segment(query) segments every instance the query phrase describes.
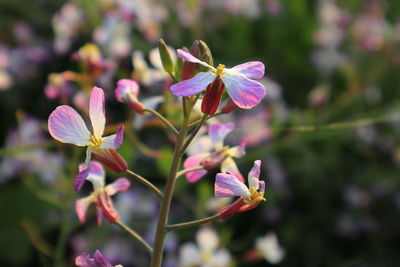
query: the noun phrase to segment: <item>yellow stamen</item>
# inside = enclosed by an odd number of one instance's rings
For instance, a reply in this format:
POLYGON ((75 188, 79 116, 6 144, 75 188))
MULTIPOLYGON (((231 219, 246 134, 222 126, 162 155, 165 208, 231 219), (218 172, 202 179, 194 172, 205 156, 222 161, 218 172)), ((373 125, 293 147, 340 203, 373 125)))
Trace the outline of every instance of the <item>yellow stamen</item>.
POLYGON ((98 138, 93 135, 91 135, 89 141, 89 148, 94 149, 98 149, 102 143, 102 138, 98 138))
POLYGON ((221 64, 219 64, 215 70, 214 69, 214 73, 217 75, 221 75, 220 76, 224 74, 225 70, 224 72, 225 65, 221 64))

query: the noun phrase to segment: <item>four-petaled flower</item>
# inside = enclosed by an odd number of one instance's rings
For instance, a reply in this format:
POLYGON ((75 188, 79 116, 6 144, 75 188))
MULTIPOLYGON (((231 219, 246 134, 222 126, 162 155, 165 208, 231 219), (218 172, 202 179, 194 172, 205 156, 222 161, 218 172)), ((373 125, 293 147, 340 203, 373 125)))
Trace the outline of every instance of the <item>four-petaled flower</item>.
MULTIPOLYGON (((91 161, 89 167, 89 173, 85 179, 78 177, 75 182, 75 186, 81 187, 85 180, 89 180, 92 183, 94 191, 87 197, 79 199, 76 202, 75 209, 78 217, 81 223, 84 223, 86 220, 86 212, 91 203, 95 203, 97 210, 97 222, 99 226, 102 221, 103 215, 111 224, 119 220, 119 216, 117 212, 114 208, 113 202, 110 197, 120 191, 124 191, 128 189, 131 183, 125 178, 120 178, 115 181, 109 185, 105 186, 105 173, 103 168, 100 163, 95 161, 91 161)), ((85 162, 79 165, 80 172, 85 168, 85 162)))
MULTIPOLYGON (((189 53, 179 48, 177 51, 179 57, 186 61, 200 64, 211 69, 206 72, 200 72, 193 78, 179 82, 171 86, 172 93, 177 96, 190 96, 195 95, 206 89, 208 85, 216 81, 219 85, 222 81, 223 86, 211 86, 216 90, 220 90, 220 88, 226 86, 228 94, 235 104, 241 108, 249 109, 259 104, 266 94, 266 89, 262 84, 251 79, 258 79, 263 77, 265 69, 264 64, 258 61, 253 61, 241 64, 231 68, 225 68, 224 64, 219 64, 216 68, 198 59, 189 53)), ((210 94, 220 98, 221 93, 211 92, 210 94)))
POLYGON ((230 197, 237 196, 241 197, 232 204, 224 208, 220 213, 222 219, 227 219, 237 212, 241 212, 253 209, 258 205, 260 201, 265 201, 264 195, 265 187, 265 181, 259 181, 261 160, 256 160, 253 167, 248 175, 248 180, 249 188, 241 181, 237 177, 232 175, 228 173, 219 173, 216 175, 215 190, 215 196, 220 198, 221 197, 230 197))
POLYGON ((94 258, 90 258, 90 257, 89 253, 85 252, 75 258, 75 265, 78 267, 124 267, 121 265, 112 265, 97 249, 94 255, 94 258))
POLYGON ((205 175, 207 171, 215 168, 221 165, 221 172, 228 172, 236 176, 241 180, 244 181, 244 180, 237 167, 232 157, 242 157, 245 153, 246 140, 244 139, 239 146, 230 147, 228 146, 224 146, 223 141, 227 134, 229 134, 234 128, 234 123, 221 124, 223 123, 215 123, 209 126, 209 136, 203 136, 198 139, 198 148, 195 155, 187 158, 184 163, 184 168, 187 169, 193 168, 199 166, 204 166, 204 169, 188 172, 185 176, 189 182, 194 183, 205 175))
MULTIPOLYGON (((48 127, 50 133, 52 137, 61 142, 74 144, 78 146, 87 146, 86 157, 86 169, 79 173, 78 176, 86 177, 88 174, 88 168, 92 153, 108 167, 115 172, 124 172, 127 168, 127 164, 123 158, 114 150, 122 144, 124 127, 122 124, 116 134, 104 137, 102 137, 105 127, 105 115, 104 104, 105 102, 103 90, 94 86, 90 99, 89 112, 93 133, 89 132, 82 117, 71 107, 67 105, 58 106, 49 116, 48 127)), ((76 186, 75 191, 80 190, 76 186)))

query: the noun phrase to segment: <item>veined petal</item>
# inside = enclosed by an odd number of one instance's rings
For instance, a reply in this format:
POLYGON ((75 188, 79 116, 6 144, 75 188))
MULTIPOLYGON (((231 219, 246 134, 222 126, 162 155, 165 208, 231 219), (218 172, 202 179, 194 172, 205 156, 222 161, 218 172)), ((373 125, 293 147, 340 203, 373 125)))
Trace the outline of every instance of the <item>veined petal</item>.
POLYGON ((251 61, 236 66, 231 69, 234 70, 246 76, 247 78, 252 79, 258 79, 263 77, 265 72, 265 67, 263 63, 259 61, 251 61))
POLYGON ((89 169, 84 169, 84 170, 80 172, 76 175, 74 185, 74 189, 76 192, 80 190, 86 180, 89 175, 89 169))
POLYGON ((260 83, 252 80, 240 74, 235 74, 234 72, 230 72, 226 71, 226 72, 222 77, 222 79, 227 88, 228 93, 230 97, 236 105, 240 107, 240 108, 249 109, 259 104, 266 94, 266 90, 264 86, 260 83))
POLYGON ((213 69, 215 68, 211 66, 205 62, 202 61, 198 59, 192 55, 188 52, 182 49, 178 49, 177 52, 178 56, 184 60, 190 62, 197 63, 210 68, 213 69))
POLYGON ((107 149, 114 149, 119 148, 123 141, 123 139, 124 125, 121 125, 118 129, 117 133, 109 136, 104 137, 101 144, 100 148, 107 149))
POLYGON ((83 223, 85 223, 86 219, 86 214, 87 210, 90 205, 94 200, 94 198, 93 196, 89 196, 87 197, 78 199, 75 204, 75 210, 80 222, 83 223))
MULTIPOLYGON (((184 163, 184 169, 195 168, 193 167, 201 166, 200 162, 208 155, 209 155, 209 153, 205 153, 203 154, 202 154, 190 157, 187 158, 184 163)), ((188 182, 193 183, 197 181, 204 176, 207 172, 207 170, 202 169, 200 170, 192 171, 185 174, 185 176, 188 181, 188 182)))
POLYGON ((226 173, 228 173, 234 176, 239 179, 242 183, 244 183, 244 179, 242 174, 240 172, 235 162, 232 157, 226 157, 226 158, 221 164, 221 172, 226 173))
POLYGON ((81 116, 71 107, 66 105, 63 105, 56 108, 50 115, 48 121, 48 128, 50 133, 52 137, 59 141, 63 143, 69 143, 74 144, 80 146, 85 146, 89 144, 90 133, 87 128, 81 116))
POLYGON ((127 178, 120 178, 118 179, 112 183, 106 186, 105 191, 106 189, 107 194, 111 196, 121 191, 125 191, 129 188, 131 183, 130 182, 127 178))
POLYGON ((89 109, 90 117, 93 129, 93 133, 97 138, 101 138, 103 134, 105 126, 105 101, 104 92, 101 88, 95 87, 94 86, 90 99, 90 104, 89 109))
MULTIPOLYGON (((84 173, 82 172, 88 171, 88 173, 86 179, 90 181, 93 185, 93 187, 95 191, 99 189, 100 188, 104 187, 105 181, 105 172, 103 167, 99 162, 95 161, 92 161, 89 163, 89 167, 90 168, 86 169, 86 165, 87 164, 83 163, 79 165, 79 169, 80 173, 84 173)), ((82 183, 83 184, 84 180, 82 183)))
POLYGON ((194 95, 206 89, 206 88, 216 77, 216 75, 211 71, 207 71, 209 72, 199 72, 197 75, 190 79, 182 81, 172 85, 170 88, 172 93, 177 96, 189 96, 194 95))
POLYGON ((261 161, 260 160, 256 160, 255 159, 254 164, 248 175, 249 179, 251 177, 254 177, 259 178, 260 174, 261 161))
POLYGON ((240 196, 244 198, 248 198, 250 195, 249 189, 247 188, 245 184, 240 181, 234 176, 229 174, 223 173, 218 173, 216 176, 216 180, 214 190, 215 188, 215 196, 218 197, 227 197, 240 196))
POLYGON ((223 141, 228 134, 234 129, 234 123, 229 123, 225 124, 219 123, 214 123, 209 126, 209 135, 213 144, 217 151, 223 148, 223 141))

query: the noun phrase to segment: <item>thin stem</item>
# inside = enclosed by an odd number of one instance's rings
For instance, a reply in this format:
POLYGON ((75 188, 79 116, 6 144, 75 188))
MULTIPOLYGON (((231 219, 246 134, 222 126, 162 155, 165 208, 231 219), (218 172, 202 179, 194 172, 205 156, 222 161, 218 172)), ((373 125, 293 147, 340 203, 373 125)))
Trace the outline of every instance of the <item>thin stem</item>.
POLYGON ((199 122, 194 130, 191 134, 185 141, 183 146, 180 151, 181 154, 183 154, 186 150, 189 145, 200 129, 205 122, 207 120, 208 116, 207 114, 204 114, 202 118, 199 122))
POLYGON ((143 177, 139 175, 128 169, 126 172, 128 174, 134 178, 138 181, 140 182, 150 189, 161 199, 163 198, 163 195, 159 189, 154 185, 146 179, 143 177))
MULTIPOLYGON (((189 129, 190 129, 198 124, 202 119, 199 119, 189 124, 189 129)), ((219 113, 215 113, 215 114, 208 117, 207 119, 208 119, 219 116, 227 113, 219 112, 219 113)))
MULTIPOLYGON (((174 151, 173 158, 164 194, 164 198, 162 200, 158 220, 155 238, 154 247, 154 251, 152 256, 151 267, 160 267, 162 262, 163 251, 166 232, 167 232, 165 226, 167 225, 170 207, 174 189, 176 179, 175 179, 181 159, 182 153, 180 153, 188 128, 191 110, 189 109, 184 119, 181 130, 177 136, 177 140, 174 151)), ((183 108, 185 108, 185 100, 183 97, 183 108)))
POLYGON ((182 171, 177 172, 176 177, 176 179, 181 176, 189 172, 199 170, 204 169, 204 166, 197 166, 195 167, 186 169, 180 170, 182 171))
POLYGON ((120 221, 116 221, 115 224, 122 228, 122 229, 126 231, 142 244, 146 249, 149 252, 150 256, 153 252, 153 249, 135 230, 131 229, 131 228, 120 221))
POLYGON ((220 219, 220 214, 218 214, 205 218, 193 221, 186 222, 177 224, 167 225, 166 228, 168 231, 186 228, 194 226, 200 225, 214 221, 220 219))
POLYGON ((176 129, 166 118, 156 111, 152 109, 149 109, 146 108, 142 109, 144 112, 148 112, 154 115, 160 119, 172 132, 174 132, 175 135, 178 135, 179 133, 176 129))

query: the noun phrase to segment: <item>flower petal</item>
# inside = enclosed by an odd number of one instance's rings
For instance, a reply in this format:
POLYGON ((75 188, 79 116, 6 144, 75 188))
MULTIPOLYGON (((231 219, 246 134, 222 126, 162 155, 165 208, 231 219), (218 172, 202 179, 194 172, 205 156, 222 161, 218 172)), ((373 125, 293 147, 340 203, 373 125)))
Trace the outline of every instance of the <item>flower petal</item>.
POLYGON ((240 196, 244 198, 248 198, 250 195, 250 193, 248 189, 245 184, 240 181, 234 176, 229 174, 223 173, 218 173, 216 176, 216 180, 214 190, 215 188, 215 196, 218 197, 225 197, 240 196))
POLYGON ((63 143, 69 143, 74 144, 80 146, 85 146, 89 144, 90 133, 87 128, 81 116, 71 107, 66 105, 63 105, 56 108, 50 115, 48 121, 48 128, 50 133, 52 137, 59 141, 63 143))
POLYGON ((89 175, 89 169, 84 169, 84 170, 80 172, 76 175, 74 185, 74 189, 76 192, 79 191, 88 177, 89 175))
POLYGON ((265 67, 263 63, 259 61, 251 61, 236 66, 231 69, 234 70, 246 76, 247 78, 252 79, 258 79, 263 77, 265 72, 265 67))
POLYGON ((221 172, 226 173, 228 173, 234 176, 239 179, 242 183, 244 183, 244 179, 242 174, 240 172, 235 162, 232 157, 227 157, 221 164, 221 172))
POLYGON ((256 160, 255 159, 254 164, 248 175, 249 179, 251 177, 254 177, 259 178, 260 174, 261 161, 260 160, 256 160))
POLYGON ((94 261, 97 266, 102 267, 113 267, 103 256, 100 252, 101 251, 96 250, 94 257, 94 261))
MULTIPOLYGON (((209 154, 207 153, 203 153, 205 154, 202 154, 190 157, 187 158, 184 163, 184 169, 195 168, 193 167, 201 166, 200 162, 209 154)), ((188 182, 193 183, 197 181, 204 176, 207 172, 207 170, 201 169, 203 170, 198 170, 189 172, 185 174, 185 176, 188 181, 188 182)))
POLYGON ((265 192, 265 182, 263 181, 259 181, 259 187, 258 191, 261 192, 265 192))
POLYGON ((207 71, 209 72, 199 72, 197 75, 190 79, 182 81, 172 85, 170 88, 172 93, 177 96, 189 96, 194 95, 206 89, 207 86, 214 80, 215 80, 216 76, 212 71, 207 71))
POLYGON ((249 109, 259 104, 266 94, 266 90, 264 86, 260 83, 247 78, 244 76, 239 74, 235 74, 232 72, 226 72, 222 77, 222 79, 227 88, 228 93, 230 97, 236 105, 240 107, 240 108, 249 109))
POLYGON ((178 49, 177 52, 178 56, 184 60, 190 62, 197 63, 210 68, 214 69, 215 68, 211 66, 205 62, 202 61, 198 59, 188 52, 182 49, 178 49))
POLYGON ((225 124, 219 123, 214 123, 209 126, 209 135, 213 144, 217 151, 223 148, 223 141, 228 134, 234 129, 234 123, 229 123, 225 124))
POLYGON ((87 196, 89 197, 82 198, 77 200, 75 204, 75 210, 80 222, 83 223, 85 223, 86 219, 86 213, 88 208, 93 201, 94 200, 93 196, 87 196))
POLYGON ((89 109, 90 117, 93 129, 93 133, 97 138, 101 138, 103 134, 105 126, 105 106, 104 108, 105 102, 104 92, 101 88, 95 87, 94 86, 90 99, 90 104, 89 109))
POLYGON ((197 244, 198 244, 201 251, 214 252, 218 247, 220 241, 218 236, 217 234, 212 228, 208 227, 203 227, 197 232, 196 237, 197 244))
POLYGON ((123 141, 123 135, 125 126, 123 125, 121 125, 118 129, 117 133, 103 138, 102 143, 100 147, 103 149, 115 149, 120 147, 123 141))
POLYGON ((245 138, 243 138, 239 146, 235 146, 231 148, 230 148, 228 152, 231 157, 234 157, 239 158, 245 155, 245 150, 247 143, 247 139, 245 138))
POLYGON ((96 264, 95 264, 93 259, 91 259, 89 254, 85 252, 75 258, 75 265, 78 267, 96 267, 96 264))
POLYGON ((125 191, 129 188, 131 184, 129 180, 125 178, 120 178, 118 179, 112 183, 106 186, 105 191, 106 189, 107 194, 111 196, 121 191, 125 191))
POLYGON ((100 188, 104 187, 105 181, 105 172, 103 167, 99 162, 95 161, 91 161, 89 164, 89 168, 87 170, 86 167, 86 163, 79 164, 79 168, 80 172, 77 176, 76 182, 76 186, 77 186, 78 180, 78 175, 80 180, 81 179, 86 179, 78 182, 81 183, 78 188, 78 190, 79 190, 85 180, 89 180, 93 185, 93 187, 95 191, 99 189, 100 188), (79 177, 83 176, 86 175, 86 177, 79 177))

